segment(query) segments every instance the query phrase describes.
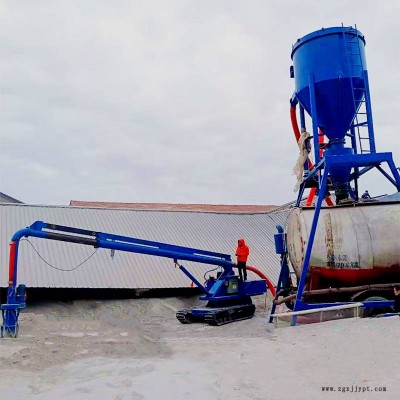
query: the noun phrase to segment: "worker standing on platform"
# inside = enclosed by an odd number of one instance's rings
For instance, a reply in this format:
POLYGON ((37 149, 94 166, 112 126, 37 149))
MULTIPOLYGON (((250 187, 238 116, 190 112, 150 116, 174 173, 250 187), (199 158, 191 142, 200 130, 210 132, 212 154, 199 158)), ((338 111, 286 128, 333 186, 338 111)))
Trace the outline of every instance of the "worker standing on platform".
POLYGON ((236 251, 237 263, 237 267, 239 271, 239 276, 241 280, 247 280, 247 273, 246 266, 247 260, 249 253, 249 248, 246 244, 244 238, 243 240, 242 238, 238 240, 238 245, 236 251))
POLYGON ((371 197, 368 191, 369 190, 366 190, 361 197, 363 200, 367 200, 371 199, 371 197))

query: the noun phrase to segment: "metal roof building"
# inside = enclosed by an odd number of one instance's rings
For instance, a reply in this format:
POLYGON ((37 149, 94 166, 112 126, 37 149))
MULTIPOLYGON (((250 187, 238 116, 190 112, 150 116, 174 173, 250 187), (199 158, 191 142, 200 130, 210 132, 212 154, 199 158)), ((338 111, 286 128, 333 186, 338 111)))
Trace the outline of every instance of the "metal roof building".
POLYGON ((181 211, 204 212, 227 213, 240 213, 244 214, 253 213, 265 213, 277 208, 277 206, 271 205, 242 205, 208 204, 181 204, 159 203, 138 203, 104 202, 94 202, 88 201, 70 200, 70 206, 102 208, 108 208, 117 209, 123 208, 128 209, 154 211, 181 211))
MULTIPOLYGON (((276 284, 279 273, 279 256, 275 254, 274 239, 277 224, 284 224, 289 211, 285 210, 251 214, 180 211, 167 211, 97 208, 62 206, 41 206, 18 204, 0 204, 0 287, 6 287, 8 278, 8 244, 13 234, 18 230, 30 225, 37 220, 90 230, 104 232, 202 249, 234 255, 238 237, 244 237, 248 243, 251 251, 248 264, 260 269, 276 284)), ((172 260, 150 256, 117 251, 112 259, 109 249, 96 249, 83 245, 32 238, 21 240, 19 255, 18 282, 32 288, 116 288, 151 289, 188 287, 191 283, 181 270, 174 268, 172 260), (81 266, 71 271, 61 271, 54 268, 70 270, 86 260, 81 266)), ((213 267, 188 262, 183 264, 201 281, 205 272, 213 267)))

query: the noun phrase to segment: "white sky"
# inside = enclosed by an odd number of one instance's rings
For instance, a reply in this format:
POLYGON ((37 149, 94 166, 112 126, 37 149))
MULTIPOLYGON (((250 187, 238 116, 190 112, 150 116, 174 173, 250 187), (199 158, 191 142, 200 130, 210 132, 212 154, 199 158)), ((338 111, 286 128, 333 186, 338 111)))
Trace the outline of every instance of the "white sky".
MULTIPOLYGON (((295 199, 293 168, 298 152, 289 120, 289 101, 294 89, 294 81, 289 78, 291 46, 299 37, 323 27, 357 24, 367 41, 366 53, 369 74, 377 151, 393 151, 396 164, 400 165, 399 113, 400 95, 399 21, 400 4, 397 0, 352 2, 346 1, 257 1, 179 0, 107 1, 1 0, 0 5, 1 74, 0 131, 0 191, 27 203, 48 204, 68 204, 71 199, 101 201, 242 204, 281 204, 295 199)), ((368 188, 372 195, 395 192, 394 188, 378 173, 366 174, 361 183, 361 190, 368 188)))

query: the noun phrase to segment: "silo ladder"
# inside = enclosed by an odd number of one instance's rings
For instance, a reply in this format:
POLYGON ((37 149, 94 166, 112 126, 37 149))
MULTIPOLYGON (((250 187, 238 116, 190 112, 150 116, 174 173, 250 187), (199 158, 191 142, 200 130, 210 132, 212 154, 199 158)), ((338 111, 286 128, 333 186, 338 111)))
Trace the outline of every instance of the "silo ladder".
POLYGON ((360 46, 357 29, 350 27, 348 31, 343 33, 346 46, 346 56, 349 72, 356 70, 358 70, 357 75, 362 81, 358 86, 354 86, 353 78, 350 79, 351 91, 355 116, 352 123, 351 131, 357 133, 359 152, 362 154, 375 152, 375 146, 373 136, 372 114, 368 89, 368 81, 367 72, 364 68, 360 50, 360 46), (363 136, 360 128, 364 128, 368 127, 368 136, 363 136), (358 100, 356 105, 356 98, 361 100, 358 100))

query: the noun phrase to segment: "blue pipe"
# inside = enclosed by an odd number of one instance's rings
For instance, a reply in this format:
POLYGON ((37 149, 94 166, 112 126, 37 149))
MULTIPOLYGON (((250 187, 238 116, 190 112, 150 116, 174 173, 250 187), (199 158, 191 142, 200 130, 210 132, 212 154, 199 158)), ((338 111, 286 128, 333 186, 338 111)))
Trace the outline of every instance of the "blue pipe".
MULTIPOLYGON (((319 140, 318 135, 318 122, 316 118, 313 118, 312 121, 313 140, 314 154, 315 165, 319 164, 320 158, 319 140)), ((317 113, 317 108, 315 90, 314 78, 312 74, 310 74, 309 77, 310 98, 311 110, 311 115, 316 117, 317 113)))
POLYGON ((369 120, 368 126, 369 136, 370 152, 372 153, 376 153, 376 150, 374 134, 373 120, 371 103, 371 99, 370 95, 369 86, 368 72, 365 68, 365 70, 363 70, 363 76, 365 84, 366 89, 368 90, 365 90, 365 98, 366 112, 368 116, 368 122, 369 120))
POLYGON ((187 270, 183 265, 179 265, 179 269, 193 281, 201 290, 204 294, 209 295, 210 295, 210 292, 187 270))
POLYGON ((159 242, 146 240, 135 238, 127 237, 105 233, 98 232, 98 233, 95 232, 91 235, 94 236, 100 240, 111 242, 127 243, 132 244, 139 245, 147 248, 151 248, 164 249, 169 251, 173 251, 179 253, 183 253, 200 255, 204 255, 210 257, 214 257, 220 259, 224 259, 230 262, 231 258, 230 255, 223 254, 214 252, 175 245, 159 242))
POLYGON ((301 129, 307 130, 306 129, 305 116, 305 112, 304 107, 300 104, 299 108, 300 112, 299 111, 300 119, 300 125, 301 129))
POLYGON ((155 242, 115 235, 97 232, 86 231, 74 228, 62 227, 41 222, 37 220, 31 227, 25 228, 18 231, 13 235, 12 240, 17 242, 23 237, 29 237, 29 236, 47 239, 75 242, 86 244, 92 244, 96 247, 118 250, 169 258, 203 263, 220 266, 228 270, 232 270, 234 264, 231 260, 230 255, 185 247, 181 246, 170 245, 165 243, 155 242), (44 231, 40 229, 51 229, 50 226, 55 226, 57 230, 80 234, 85 231, 86 236, 89 232, 93 238, 87 238, 76 236, 66 235, 44 231))
POLYGON ((24 228, 15 232, 13 236, 12 237, 11 241, 13 241, 18 242, 22 237, 26 237, 31 236, 32 229, 28 227, 29 228, 24 228))
MULTIPOLYGON (((115 235, 46 223, 41 221, 36 221, 29 227, 19 230, 12 236, 12 240, 15 244, 13 278, 9 285, 7 293, 7 304, 0 306, 3 314, 2 334, 4 330, 9 333, 16 336, 18 332, 18 317, 20 309, 25 307, 25 302, 22 295, 18 295, 16 287, 17 283, 18 249, 19 242, 21 238, 30 236, 45 239, 69 242, 93 246, 96 248, 103 248, 156 256, 170 258, 177 262, 178 259, 212 265, 216 265, 223 268, 223 272, 221 276, 228 276, 234 274, 233 271, 234 264, 231 260, 230 255, 202 250, 133 238, 115 235)), ((218 292, 213 293, 207 290, 186 268, 181 265, 180 268, 200 289, 207 297, 211 297, 218 292)), ((25 286, 20 284, 21 292, 25 293, 25 286)))
MULTIPOLYGON (((296 297, 296 301, 294 307, 294 311, 299 311, 306 280, 308 270, 311 257, 311 254, 318 222, 321 207, 324 196, 325 191, 327 182, 328 170, 328 166, 326 166, 323 175, 317 202, 308 241, 303 264, 299 283, 296 297)), ((296 325, 297 316, 293 315, 291 323, 292 326, 296 325)))
POLYGON ((209 264, 221 266, 228 269, 232 269, 234 264, 230 261, 219 259, 213 257, 209 257, 202 255, 197 255, 166 250, 154 248, 116 242, 108 241, 100 239, 98 242, 98 247, 144 254, 162 257, 170 258, 174 260, 183 260, 209 264))
MULTIPOLYGON (((281 267, 277 285, 276 289, 276 293, 279 293, 283 286, 288 287, 290 273, 289 272, 289 267, 287 261, 287 253, 285 243, 286 240, 284 234, 284 228, 280 225, 276 226, 278 233, 279 234, 275 234, 275 243, 281 241, 282 241, 282 245, 281 243, 276 244, 276 253, 281 255, 280 266, 281 267)), ((275 312, 277 305, 273 302, 270 314, 273 315, 275 312)), ((272 323, 274 317, 270 316, 269 322, 272 323)))

